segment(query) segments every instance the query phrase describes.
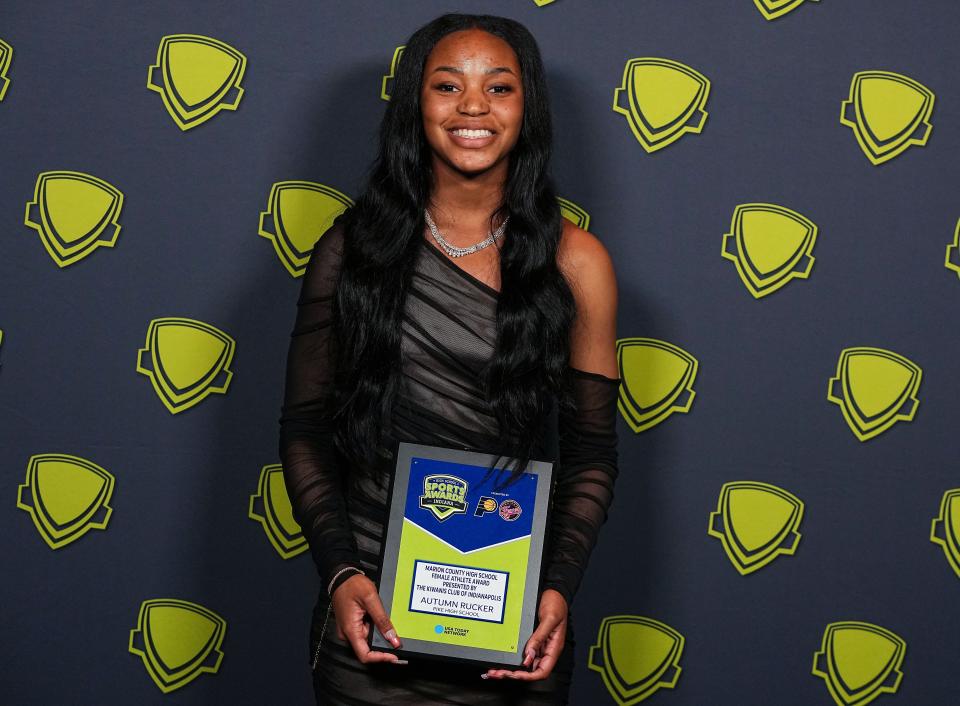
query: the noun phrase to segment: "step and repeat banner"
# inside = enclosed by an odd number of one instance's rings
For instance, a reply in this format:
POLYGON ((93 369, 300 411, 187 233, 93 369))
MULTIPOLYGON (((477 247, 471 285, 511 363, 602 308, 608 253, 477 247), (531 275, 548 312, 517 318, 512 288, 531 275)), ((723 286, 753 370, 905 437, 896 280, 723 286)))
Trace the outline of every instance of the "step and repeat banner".
POLYGON ((4 475, 1 693, 8 704, 310 704, 308 629, 319 583, 286 495, 276 449, 285 360, 300 282, 313 244, 359 191, 405 38, 430 18, 450 10, 508 15, 530 27, 544 52, 556 124, 555 176, 565 216, 598 235, 615 259, 619 284, 620 470, 616 498, 573 610, 577 653, 572 703, 746 706, 946 704, 957 700, 960 643, 960 473, 958 469, 960 253, 960 43, 960 9, 947 0, 487 0, 356 2, 4 3, 0 11, 0 419, 4 475))

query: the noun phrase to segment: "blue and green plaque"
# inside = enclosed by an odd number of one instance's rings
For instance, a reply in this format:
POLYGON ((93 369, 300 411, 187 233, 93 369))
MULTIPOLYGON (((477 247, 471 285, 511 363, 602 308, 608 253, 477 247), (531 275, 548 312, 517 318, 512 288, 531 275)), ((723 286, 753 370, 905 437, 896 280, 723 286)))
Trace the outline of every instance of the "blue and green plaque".
POLYGON ((517 481, 508 482, 513 470, 497 464, 503 457, 479 452, 402 442, 398 443, 397 464, 389 498, 389 517, 381 564, 379 596, 404 646, 397 651, 375 630, 371 630, 371 648, 416 658, 427 657, 511 668, 522 667, 524 645, 534 630, 540 584, 542 559, 553 468, 550 462, 533 460, 517 481))

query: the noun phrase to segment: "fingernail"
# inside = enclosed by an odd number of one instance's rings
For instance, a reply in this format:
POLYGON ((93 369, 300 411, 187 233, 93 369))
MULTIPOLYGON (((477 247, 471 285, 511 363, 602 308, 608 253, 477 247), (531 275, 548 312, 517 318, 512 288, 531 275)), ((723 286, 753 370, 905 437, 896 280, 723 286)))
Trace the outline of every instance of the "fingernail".
POLYGON ((483 674, 481 674, 481 678, 484 679, 488 679, 489 677, 490 676, 485 673, 483 674))
POLYGON ((385 636, 389 641, 393 642, 397 640, 397 635, 394 629, 390 628, 385 634, 385 636))
POLYGON ((409 661, 407 660, 399 660, 398 658, 398 660, 390 662, 390 663, 395 664, 405 665, 409 663, 409 661))

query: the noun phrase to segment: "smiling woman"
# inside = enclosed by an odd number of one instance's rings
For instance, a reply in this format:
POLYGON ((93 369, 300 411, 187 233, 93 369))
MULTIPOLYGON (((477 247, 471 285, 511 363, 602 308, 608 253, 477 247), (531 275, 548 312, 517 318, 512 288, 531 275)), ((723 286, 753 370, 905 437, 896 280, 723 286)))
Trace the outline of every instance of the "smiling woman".
POLYGON ((535 40, 519 22, 491 16, 444 15, 420 29, 407 41, 381 127, 379 153, 365 191, 317 242, 305 274, 289 351, 279 445, 287 491, 322 580, 310 633, 310 653, 317 704, 567 704, 575 658, 570 608, 612 498, 617 469, 615 418, 619 380, 615 349, 616 283, 610 256, 594 236, 563 220, 547 170, 551 151, 551 125, 543 68, 535 40), (533 635, 522 635, 524 667, 513 671, 400 660, 395 653, 370 649, 366 641, 374 629, 397 649, 403 645, 377 593, 394 444, 401 441, 503 454, 515 480, 533 458, 546 459, 547 422, 557 405, 559 456, 554 460, 557 482, 544 550, 544 573, 533 635))

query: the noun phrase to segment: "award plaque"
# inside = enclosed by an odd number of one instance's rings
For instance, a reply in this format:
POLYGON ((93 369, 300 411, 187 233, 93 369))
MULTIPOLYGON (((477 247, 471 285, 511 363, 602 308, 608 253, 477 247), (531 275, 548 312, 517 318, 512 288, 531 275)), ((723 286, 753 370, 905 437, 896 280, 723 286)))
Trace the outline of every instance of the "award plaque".
POLYGON ((497 464, 497 455, 399 441, 396 468, 389 495, 389 516, 381 563, 379 596, 402 642, 402 649, 394 649, 375 628, 371 630, 370 648, 415 658, 426 657, 512 669, 522 668, 524 646, 534 630, 538 604, 543 549, 553 471, 551 462, 532 460, 519 480, 506 484, 513 470, 497 464))

